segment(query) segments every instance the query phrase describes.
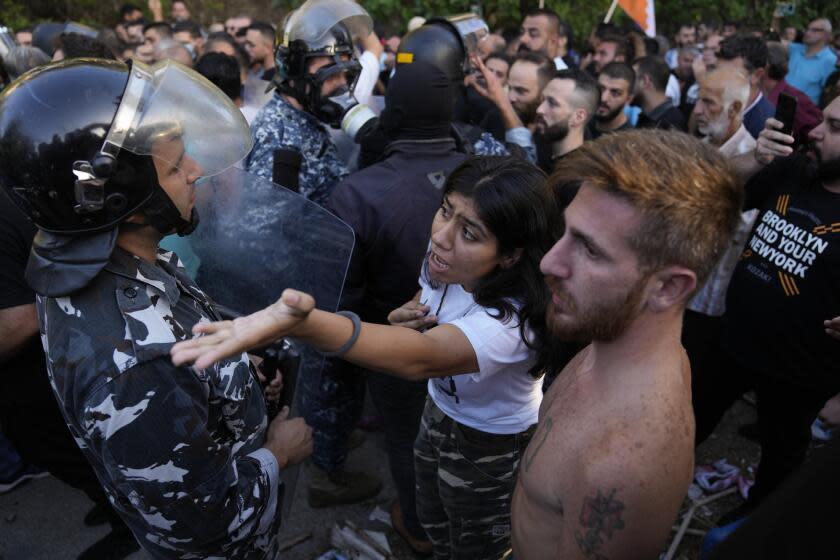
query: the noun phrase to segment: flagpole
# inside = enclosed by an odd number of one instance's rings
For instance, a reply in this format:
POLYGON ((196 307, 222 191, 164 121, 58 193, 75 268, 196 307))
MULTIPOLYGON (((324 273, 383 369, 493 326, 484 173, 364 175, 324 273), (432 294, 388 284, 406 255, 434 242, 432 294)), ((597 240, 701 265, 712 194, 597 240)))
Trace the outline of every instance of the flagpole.
POLYGON ((603 22, 605 23, 609 23, 609 22, 613 16, 618 4, 618 0, 613 0, 611 5, 605 17, 603 22))

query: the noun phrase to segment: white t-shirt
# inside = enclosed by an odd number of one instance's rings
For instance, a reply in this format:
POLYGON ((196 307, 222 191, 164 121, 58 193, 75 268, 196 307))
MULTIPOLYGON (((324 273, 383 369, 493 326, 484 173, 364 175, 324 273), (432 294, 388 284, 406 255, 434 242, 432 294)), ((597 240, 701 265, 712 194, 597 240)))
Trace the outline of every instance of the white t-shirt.
POLYGON ((678 80, 674 74, 670 74, 666 88, 666 97, 670 98, 672 102, 675 107, 679 107, 681 102, 681 89, 678 80))
POLYGON ((495 319, 459 285, 453 284, 445 288, 433 289, 420 277, 422 291, 421 301, 430 307, 430 313, 438 315, 438 324, 451 324, 463 332, 474 349, 479 366, 479 372, 430 379, 428 383, 429 394, 437 406, 454 420, 469 427, 489 433, 502 434, 519 433, 537 422, 539 408, 542 398, 542 378, 536 380, 528 372, 535 359, 534 353, 523 343, 515 316, 507 324, 495 319))

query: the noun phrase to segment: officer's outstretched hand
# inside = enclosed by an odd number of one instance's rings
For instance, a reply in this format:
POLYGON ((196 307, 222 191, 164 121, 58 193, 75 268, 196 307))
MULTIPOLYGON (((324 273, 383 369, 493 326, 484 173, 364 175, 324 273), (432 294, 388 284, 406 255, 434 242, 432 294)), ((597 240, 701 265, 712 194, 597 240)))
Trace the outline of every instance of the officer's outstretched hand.
POLYGON ((286 289, 279 300, 273 304, 252 314, 229 321, 196 324, 193 328, 193 333, 200 336, 175 344, 171 350, 172 362, 177 366, 192 362, 196 368, 203 369, 223 359, 240 354, 248 350, 264 346, 282 337, 293 335, 296 328, 304 322, 314 307, 315 301, 311 295, 292 289, 286 289))
POLYGON ((277 459, 280 468, 302 462, 311 454, 313 449, 312 428, 306 424, 303 418, 288 419, 289 407, 284 407, 281 411, 272 421, 268 427, 264 447, 273 453, 277 459))

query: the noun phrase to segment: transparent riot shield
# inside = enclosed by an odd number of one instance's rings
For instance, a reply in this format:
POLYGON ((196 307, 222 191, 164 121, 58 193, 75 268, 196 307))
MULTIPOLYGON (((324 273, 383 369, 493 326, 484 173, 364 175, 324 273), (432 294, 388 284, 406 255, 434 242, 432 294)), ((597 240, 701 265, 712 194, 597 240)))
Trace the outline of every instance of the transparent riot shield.
MULTIPOLYGON (((198 227, 187 239, 199 261, 196 282, 215 302, 239 314, 248 314, 275 302, 285 288, 293 288, 313 294, 318 309, 336 311, 354 243, 354 234, 349 226, 320 206, 289 190, 237 168, 232 168, 220 174, 201 180, 196 192, 196 207, 200 219, 198 227)), ((322 355, 306 345, 293 343, 292 355, 300 355, 297 374, 284 368, 284 386, 295 385, 299 376, 319 376, 325 360, 322 355)), ((294 493, 298 469, 284 469, 282 475, 285 486, 284 511, 288 512, 294 493)), ((298 398, 292 397, 291 412, 296 415, 298 398)))

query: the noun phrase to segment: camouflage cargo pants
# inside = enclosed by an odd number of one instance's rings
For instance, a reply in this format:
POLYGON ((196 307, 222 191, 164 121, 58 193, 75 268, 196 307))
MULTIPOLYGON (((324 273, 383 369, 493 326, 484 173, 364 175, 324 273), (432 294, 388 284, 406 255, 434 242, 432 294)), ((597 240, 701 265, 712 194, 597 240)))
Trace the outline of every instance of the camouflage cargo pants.
POLYGON ((417 509, 420 520, 434 546, 434 555, 437 560, 450 559, 485 560, 507 558, 510 554, 510 506, 518 464, 534 430, 534 426, 519 434, 503 435, 486 433, 457 423, 442 412, 429 397, 426 405, 414 450, 417 487, 417 509))

